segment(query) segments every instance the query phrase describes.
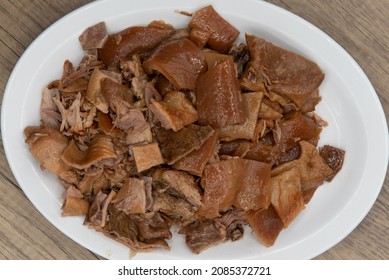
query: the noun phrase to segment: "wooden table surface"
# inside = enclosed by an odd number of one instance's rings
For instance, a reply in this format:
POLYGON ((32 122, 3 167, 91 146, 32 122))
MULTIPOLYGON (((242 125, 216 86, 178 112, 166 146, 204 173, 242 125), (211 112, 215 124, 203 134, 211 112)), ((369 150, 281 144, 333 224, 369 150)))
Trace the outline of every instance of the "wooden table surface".
MULTIPOLYGON (((270 2, 294 13, 312 23, 332 37, 355 59, 365 72, 376 90, 388 118, 389 110, 389 89, 388 85, 389 75, 389 0, 360 0, 344 1, 330 0, 326 1, 316 0, 268 0, 270 2)), ((5 156, 3 145, 1 143, 0 158, 0 259, 95 259, 99 257, 76 243, 63 234, 47 221, 33 206, 20 188, 10 169, 5 156)), ((33 40, 52 23, 73 10, 92 1, 88 0, 0 0, 0 87, 1 101, 8 78, 20 56, 33 40)), ((374 206, 358 227, 347 237, 337 245, 320 255, 315 259, 389 259, 389 181, 387 175, 383 188, 374 206)))

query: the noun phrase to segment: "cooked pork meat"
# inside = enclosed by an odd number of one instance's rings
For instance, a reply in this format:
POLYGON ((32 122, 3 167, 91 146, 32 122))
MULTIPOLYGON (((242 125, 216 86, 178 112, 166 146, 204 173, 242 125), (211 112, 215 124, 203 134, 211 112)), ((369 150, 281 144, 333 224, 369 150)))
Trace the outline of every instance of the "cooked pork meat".
POLYGON ((225 126, 244 122, 245 118, 244 113, 244 109, 238 81, 236 67, 232 58, 227 60, 210 69, 204 74, 199 77, 197 88, 197 101, 198 123, 202 125, 209 125, 215 128, 220 128, 225 126))
POLYGON ((67 173, 71 168, 63 162, 61 156, 67 147, 69 142, 67 138, 57 130, 52 128, 33 127, 31 126, 24 129, 24 134, 26 138, 26 142, 29 146, 29 149, 31 153, 36 159, 40 164, 41 167, 60 177, 67 173))
POLYGON ((155 101, 150 103, 149 108, 155 115, 161 123, 162 127, 166 129, 171 129, 176 132, 181 129, 185 126, 197 121, 197 112, 190 101, 186 98, 184 93, 177 91, 174 91, 167 93, 162 101, 155 101))
POLYGON ((232 206, 245 211, 256 210, 263 208, 267 208, 270 202, 271 187, 270 182, 270 165, 262 162, 237 158, 230 159, 207 165, 205 168, 201 183, 204 189, 203 204, 198 214, 210 218, 214 218, 220 216, 220 212, 226 211, 232 206))
POLYGON ((197 33, 197 37, 192 34, 196 39, 198 36, 198 34, 202 34, 201 37, 205 37, 204 34, 206 34, 207 40, 207 45, 211 48, 221 53, 227 53, 235 41, 239 34, 239 31, 229 23, 216 12, 212 6, 207 6, 195 12, 191 21, 190 20, 189 27, 194 31, 201 31, 201 33, 197 33))
POLYGON ((198 150, 194 150, 179 160, 175 162, 172 166, 173 168, 186 171, 197 176, 201 176, 206 165, 210 160, 213 154, 216 152, 218 140, 218 132, 214 132, 201 146, 198 150))
MULTIPOLYGON (((252 35, 247 34, 246 39, 251 59, 247 66, 254 70, 256 75, 253 82, 247 71, 242 77, 247 80, 249 85, 260 81, 264 83, 269 91, 277 93, 289 99, 300 109, 310 96, 320 85, 324 78, 324 74, 315 63, 302 56, 274 45, 262 39, 252 35)), ((249 89, 251 87, 246 85, 249 89)))
POLYGON ((44 87, 40 106, 41 126, 29 126, 24 129, 25 140, 33 156, 41 166, 57 176, 64 188, 62 216, 86 216, 84 224, 123 244, 136 252, 146 252, 158 249, 170 249, 168 241, 172 236, 170 229, 173 225, 183 234, 190 250, 197 254, 222 242, 238 240, 243 237, 245 227, 249 227, 259 241, 266 246, 273 245, 282 229, 287 228, 310 201, 321 184, 332 180, 342 167, 345 153, 342 149, 326 145, 318 150, 319 134, 329 124, 314 112, 321 99, 319 88, 324 76, 318 65, 301 55, 282 48, 253 35, 246 34, 246 43, 235 43, 240 32, 217 13, 212 6, 206 6, 194 13, 187 27, 178 29, 158 19, 145 26, 133 26, 109 35, 105 23, 101 22, 86 29, 78 38, 85 53, 77 66, 65 59, 62 75, 44 87))
POLYGON ((166 28, 164 29, 158 28, 151 26, 144 27, 138 26, 130 27, 114 35, 110 35, 102 48, 98 50, 99 52, 99 59, 107 66, 117 63, 121 60, 129 57, 134 54, 140 54, 147 53, 153 50, 158 44, 167 39, 174 34, 174 30, 166 28))
POLYGON ((146 72, 150 74, 153 70, 157 71, 163 75, 179 90, 184 89, 196 90, 196 81, 199 75, 206 71, 206 65, 203 53, 200 50, 195 44, 188 39, 184 38, 183 39, 173 40, 163 43, 154 51, 149 59, 144 62, 143 67, 145 68, 146 72))
POLYGON ((224 224, 218 220, 214 219, 209 219, 203 218, 197 220, 191 224, 184 227, 178 232, 186 235, 185 240, 187 245, 192 252, 198 254, 212 246, 214 246, 222 242, 226 241, 226 228, 224 224))
POLYGON ((152 143, 150 144, 141 144, 133 146, 132 147, 132 152, 136 165, 138 173, 139 172, 145 171, 154 166, 160 165, 160 164, 164 163, 160 149, 157 143, 152 143))
POLYGON ((320 156, 324 158, 325 161, 328 165, 333 171, 333 173, 325 178, 326 181, 331 182, 332 180, 341 169, 343 164, 345 153, 345 151, 335 147, 328 145, 324 145, 323 147, 319 149, 320 153, 320 156))
POLYGON ((80 150, 74 140, 72 140, 63 152, 60 158, 68 165, 77 169, 85 169, 100 162, 100 161, 104 159, 115 158, 117 155, 114 150, 112 142, 110 137, 102 134, 101 134, 94 137, 91 142, 89 147, 85 150, 80 150))
POLYGON ((250 226, 254 234, 262 244, 268 247, 272 246, 280 233, 284 226, 281 220, 272 206, 270 206, 266 209, 262 209, 255 211, 250 211, 246 213, 247 219, 250 226))
POLYGON ((198 150, 201 146, 214 132, 212 128, 208 126, 200 126, 192 124, 183 128, 177 132, 171 130, 159 129, 157 130, 156 135, 157 140, 160 144, 161 151, 164 158, 167 163, 171 165, 172 164, 184 157, 194 150, 198 150))
POLYGON ((85 50, 102 48, 104 44, 108 38, 108 35, 105 23, 101 22, 99 23, 89 27, 80 35, 79 40, 83 49, 85 50))
POLYGON ((222 215, 221 220, 221 221, 226 227, 226 236, 228 240, 234 241, 238 240, 243 237, 244 232, 244 228, 243 226, 248 223, 247 222, 245 211, 238 209, 231 209, 222 215))

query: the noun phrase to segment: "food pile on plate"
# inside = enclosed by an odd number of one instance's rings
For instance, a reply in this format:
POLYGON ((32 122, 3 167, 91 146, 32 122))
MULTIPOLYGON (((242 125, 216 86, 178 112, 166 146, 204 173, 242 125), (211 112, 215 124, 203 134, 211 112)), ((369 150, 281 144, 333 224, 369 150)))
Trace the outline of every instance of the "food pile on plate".
POLYGON ((26 143, 41 167, 57 175, 65 189, 62 216, 85 216, 85 224, 136 251, 151 251, 159 248, 170 249, 168 240, 172 238, 171 226, 177 226, 191 252, 198 253, 222 242, 239 240, 248 226, 261 243, 266 246, 273 245, 282 229, 288 227, 324 182, 332 180, 342 167, 345 151, 331 146, 317 147, 322 128, 328 124, 313 111, 321 99, 319 87, 325 76, 317 64, 302 56, 272 44, 254 35, 246 34, 246 43, 237 44, 238 30, 218 14, 210 5, 197 11, 192 15, 187 28, 177 29, 165 22, 156 20, 145 26, 132 26, 114 34, 108 34, 105 23, 101 22, 86 29, 79 38, 85 55, 76 67, 69 60, 64 63, 62 77, 49 83, 43 91, 41 106, 41 125, 24 128, 26 143))

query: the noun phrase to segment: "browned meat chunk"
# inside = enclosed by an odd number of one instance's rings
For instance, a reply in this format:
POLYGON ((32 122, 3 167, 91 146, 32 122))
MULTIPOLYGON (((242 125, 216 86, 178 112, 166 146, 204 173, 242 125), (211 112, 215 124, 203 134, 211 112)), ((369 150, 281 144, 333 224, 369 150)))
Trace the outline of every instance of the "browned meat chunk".
POLYGON ((172 40, 162 44, 154 51, 149 59, 145 61, 143 65, 147 73, 150 73, 154 70, 162 74, 178 89, 186 89, 195 90, 197 78, 200 74, 206 71, 206 65, 203 53, 200 50, 195 44, 188 39, 184 38, 182 39, 172 40))
POLYGON ((272 206, 270 206, 266 209, 262 209, 257 211, 251 211, 246 214, 248 222, 254 234, 260 242, 264 245, 268 247, 272 246, 283 228, 284 225, 272 206))
POLYGON ((101 22, 99 23, 89 27, 79 36, 79 40, 83 50, 102 48, 104 44, 108 38, 108 35, 105 23, 101 22))
POLYGON ((193 223, 183 228, 178 232, 181 234, 185 234, 185 240, 187 245, 192 252, 198 254, 205 250, 222 242, 226 241, 226 229, 223 223, 218 220, 212 219, 198 219, 193 223))
POLYGON ((323 147, 319 149, 320 153, 320 156, 323 157, 328 166, 333 170, 332 174, 325 178, 326 181, 331 182, 332 180, 341 169, 343 165, 345 155, 345 151, 341 149, 328 145, 324 145, 323 147))
POLYGON ((99 51, 99 59, 107 66, 117 63, 122 59, 128 58, 133 54, 138 54, 147 53, 151 51, 160 43, 174 34, 174 30, 170 29, 163 29, 150 26, 145 27, 135 26, 126 29, 114 35, 109 36, 103 47, 99 51))
POLYGON ((252 83, 254 88, 256 83, 264 81, 268 90, 279 94, 291 100, 298 108, 302 107, 309 97, 320 85, 324 78, 324 74, 316 64, 302 56, 269 43, 262 39, 251 35, 246 35, 246 39, 250 54, 251 59, 247 66, 252 70, 247 70, 243 77, 248 82, 244 85, 250 89, 252 83), (252 73, 249 74, 248 71, 254 71, 256 77, 252 77, 252 73))
POLYGON ((167 163, 171 165, 191 152, 200 148, 203 143, 215 132, 212 128, 208 126, 200 126, 192 124, 183 128, 177 132, 173 132, 172 130, 158 129, 156 135, 157 139, 160 144, 161 151, 164 158, 167 163))
POLYGON ((191 152, 173 164, 173 168, 186 171, 197 176, 201 176, 206 165, 210 158, 216 151, 218 140, 218 132, 214 132, 210 138, 203 143, 199 149, 191 152))
MULTIPOLYGON (((195 12, 190 24, 189 22, 189 27, 194 31, 200 31, 208 36, 207 45, 211 48, 222 53, 227 53, 238 36, 239 35, 239 31, 224 19, 214 10, 212 6, 207 6, 195 12)), ((206 37, 203 34, 202 37, 206 37)))
POLYGON ((177 131, 181 129, 185 126, 197 121, 197 112, 190 101, 186 98, 184 93, 177 91, 173 91, 168 93, 167 93, 162 101, 155 101, 150 104, 149 108, 155 115, 161 123, 162 127, 166 129, 172 129, 173 131, 177 131))
POLYGON ((230 58, 207 71, 206 73, 199 77, 197 88, 197 101, 198 123, 202 125, 209 125, 215 128, 220 128, 227 125, 241 123, 245 121, 243 104, 237 77, 236 67, 232 58, 230 58))
POLYGON ((146 170, 154 166, 164 163, 164 161, 162 157, 160 149, 157 143, 154 143, 150 144, 146 144, 136 145, 132 147, 132 154, 133 154, 137 169, 138 173, 146 170))
POLYGON ((270 179, 270 165, 256 161, 237 158, 230 159, 207 165, 205 168, 201 183, 204 189, 203 203, 203 207, 199 209, 198 214, 210 218, 214 218, 219 216, 219 212, 227 211, 232 206, 246 211, 253 210, 257 210, 263 208, 267 208, 270 203, 271 186, 270 179))

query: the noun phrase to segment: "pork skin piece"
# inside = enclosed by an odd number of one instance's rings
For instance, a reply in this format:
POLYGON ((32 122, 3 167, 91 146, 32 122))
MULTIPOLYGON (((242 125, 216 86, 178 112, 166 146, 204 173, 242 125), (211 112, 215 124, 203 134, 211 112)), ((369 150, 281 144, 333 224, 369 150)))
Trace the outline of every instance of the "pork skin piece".
POLYGON ((246 80, 245 87, 249 89, 257 87, 256 83, 265 83, 266 87, 270 92, 274 92, 289 99, 300 109, 311 95, 318 89, 324 78, 324 74, 317 64, 298 54, 274 45, 264 40, 253 35, 246 34, 246 40, 250 55, 250 61, 248 62, 247 69, 243 75, 243 80, 246 80))
POLYGON ((148 59, 142 64, 145 70, 149 75, 153 71, 157 71, 167 78, 178 90, 184 89, 195 90, 198 76, 206 71, 207 68, 204 56, 200 50, 193 42, 186 38, 181 38, 183 39, 170 40, 163 43, 155 49, 149 59, 148 59))
POLYGON ((135 162, 136 166, 138 172, 142 172, 149 169, 154 166, 160 165, 160 164, 164 163, 160 149, 157 143, 153 143, 149 144, 140 144, 132 146, 131 150, 134 157, 135 162))
POLYGON ((97 164, 99 162, 104 159, 116 158, 117 156, 115 151, 110 137, 102 134, 94 136, 88 148, 84 151, 80 150, 74 140, 71 141, 61 156, 61 159, 68 165, 74 168, 79 169, 86 169, 93 165, 97 164))
POLYGON ((185 240, 186 244, 190 250, 194 253, 198 254, 205 250, 222 242, 226 241, 226 228, 223 223, 216 219, 209 219, 203 218, 197 220, 190 224, 180 229, 179 234, 185 234, 185 240))
POLYGON ((157 130, 156 137, 161 149, 161 152, 167 164, 172 165, 177 161, 184 157, 194 150, 198 150, 205 141, 210 138, 214 131, 210 126, 201 126, 192 124, 183 128, 177 132, 170 130, 166 130, 162 128, 157 130))
POLYGON ((242 94, 243 109, 245 120, 242 124, 233 124, 225 126, 220 129, 219 138, 222 141, 229 141, 237 139, 241 139, 254 140, 256 125, 257 125, 258 115, 262 100, 263 96, 263 92, 253 92, 242 94))
POLYGON ((301 211, 305 208, 304 203, 303 195, 301 191, 301 187, 300 172, 298 166, 292 168, 284 171, 271 178, 272 191, 271 194, 271 203, 273 207, 282 221, 285 229, 294 220, 301 211))
POLYGON ((226 227, 226 236, 228 240, 234 241, 238 240, 242 238, 244 233, 244 225, 247 224, 247 220, 245 211, 238 209, 232 208, 232 209, 223 214, 220 220, 226 227))
POLYGON ((102 78, 100 81, 100 85, 101 91, 103 95, 107 101, 111 110, 120 116, 126 113, 131 106, 133 102, 133 97, 131 92, 128 87, 109 78, 102 78))
POLYGON ((195 219, 194 215, 195 211, 194 207, 189 202, 182 198, 170 194, 166 192, 161 192, 163 193, 158 193, 154 194, 154 201, 153 210, 157 212, 163 213, 171 222, 171 223, 182 226, 187 224, 195 219))
POLYGON ((145 183, 142 179, 134 178, 130 177, 125 180, 122 186, 117 194, 112 201, 112 202, 118 210, 122 211, 127 214, 134 213, 146 213, 146 196, 145 183))
POLYGON ((173 164, 172 167, 176 169, 186 171, 194 175, 198 176, 202 176, 203 171, 210 158, 215 152, 217 147, 218 141, 218 132, 214 132, 210 138, 203 143, 199 149, 191 152, 173 164))
POLYGON ((177 91, 174 91, 167 93, 162 101, 154 101, 149 105, 149 109, 151 110, 161 123, 162 127, 166 129, 171 129, 176 132, 181 129, 185 126, 190 124, 196 122, 198 117, 196 110, 190 101, 186 98, 184 93, 177 91))
POLYGON ((102 48, 104 44, 108 38, 108 35, 105 23, 101 22, 89 27, 79 36, 79 40, 83 50, 88 50, 102 48))
POLYGON ((236 65, 231 57, 210 69, 204 74, 199 77, 197 87, 197 101, 198 123, 202 125, 209 125, 215 128, 219 128, 233 124, 242 123, 245 121, 244 108, 240 91, 237 75, 236 65))
POLYGON ((239 35, 239 31, 216 12, 213 7, 209 5, 195 12, 192 19, 189 24, 189 27, 192 29, 191 36, 194 41, 204 42, 205 38, 207 38, 206 44, 212 49, 217 51, 221 53, 227 53, 238 36, 239 35), (196 39, 200 37, 200 41, 196 39))
POLYGON ((239 209, 243 209, 244 211, 255 210, 268 207, 270 203, 271 188, 270 175, 270 171, 271 165, 256 161, 238 158, 230 158, 230 159, 206 165, 201 181, 201 184, 204 190, 203 201, 203 206, 199 209, 198 214, 208 218, 215 218, 219 216, 221 212, 227 211, 232 205, 239 209))
POLYGON ((281 220, 271 204, 267 209, 262 209, 255 211, 250 211, 246 213, 247 220, 253 232, 256 237, 261 243, 267 247, 273 246, 279 234, 282 230, 284 226, 281 220))
POLYGON ((130 58, 134 54, 142 54, 151 52, 156 46, 174 34, 174 29, 168 28, 162 28, 150 26, 142 27, 144 26, 134 26, 123 30, 116 34, 110 35, 101 49, 98 50, 98 57, 107 67, 118 63, 122 59, 130 58))
POLYGON ((29 150, 34 157, 39 163, 41 167, 60 177, 64 175, 71 169, 61 158, 62 154, 68 146, 69 142, 66 136, 62 134, 57 130, 53 128, 47 127, 37 127, 31 126, 24 129, 24 134, 26 138, 26 142, 29 146, 29 150))

